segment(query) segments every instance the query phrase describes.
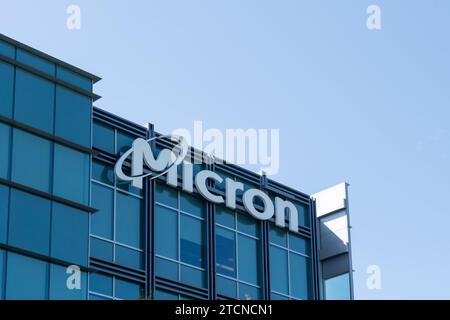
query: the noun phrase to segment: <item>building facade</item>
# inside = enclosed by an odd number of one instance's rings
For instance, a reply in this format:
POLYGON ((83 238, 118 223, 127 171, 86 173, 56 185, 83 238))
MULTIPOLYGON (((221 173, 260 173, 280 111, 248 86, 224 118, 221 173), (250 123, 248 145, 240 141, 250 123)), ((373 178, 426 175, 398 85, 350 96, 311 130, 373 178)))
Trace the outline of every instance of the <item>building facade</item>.
MULTIPOLYGON (((117 177, 114 168, 121 156, 131 148, 135 139, 151 140, 150 144, 155 153, 173 146, 173 142, 156 132, 152 124, 144 127, 92 106, 99 97, 93 91, 93 86, 100 78, 0 34, 0 299, 181 299, 351 299, 353 295, 347 197, 347 188, 338 190, 337 198, 342 197, 344 206, 318 206, 317 202, 325 203, 329 197, 319 193, 311 196, 234 165, 205 161, 193 165, 194 175, 206 170, 220 176, 223 182, 208 180, 204 189, 217 196, 226 196, 226 181, 242 182, 244 189, 236 191, 236 204, 234 208, 207 200, 197 186, 187 193, 182 186, 186 176, 182 166, 176 168, 174 181, 168 181, 168 175, 144 179, 142 189, 117 177), (260 190, 271 200, 292 204, 291 211, 283 211, 282 228, 273 217, 259 219, 249 213, 242 195, 249 190, 260 190), (299 225, 292 231, 288 227, 295 209, 299 225), (341 247, 332 241, 335 237, 346 240, 341 247), (341 222, 344 214, 346 224, 329 222, 335 218, 341 222)), ((256 201, 251 205, 260 212, 264 210, 265 202, 256 201)), ((123 171, 130 176, 131 166, 129 158, 123 165, 123 171)), ((204 159, 200 152, 189 149, 190 157, 204 159)))

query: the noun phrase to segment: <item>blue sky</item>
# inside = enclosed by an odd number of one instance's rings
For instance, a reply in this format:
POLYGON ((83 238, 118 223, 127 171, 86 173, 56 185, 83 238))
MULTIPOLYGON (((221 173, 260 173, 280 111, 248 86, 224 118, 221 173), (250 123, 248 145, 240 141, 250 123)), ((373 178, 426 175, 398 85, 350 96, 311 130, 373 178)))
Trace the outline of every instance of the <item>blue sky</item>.
POLYGON ((81 1, 0 1, 0 32, 100 76, 104 79, 95 86, 95 92, 103 97, 95 105, 140 123, 153 122, 159 132, 169 132, 178 127, 192 128, 194 120, 202 120, 206 128, 280 128, 281 150, 281 168, 275 179, 310 194, 342 181, 349 181, 356 299, 450 299, 450 277, 446 276, 450 266, 449 200, 450 188, 450 24, 450 2, 446 0, 422 1, 341 0, 287 1, 246 0, 208 1, 81 1), (371 3, 381 7, 382 30, 370 32, 366 27, 366 9, 371 3), (81 6, 81 30, 69 31, 66 27, 66 7, 72 3, 81 6), (379 264, 382 272, 382 290, 369 290, 366 286, 366 267, 379 264))

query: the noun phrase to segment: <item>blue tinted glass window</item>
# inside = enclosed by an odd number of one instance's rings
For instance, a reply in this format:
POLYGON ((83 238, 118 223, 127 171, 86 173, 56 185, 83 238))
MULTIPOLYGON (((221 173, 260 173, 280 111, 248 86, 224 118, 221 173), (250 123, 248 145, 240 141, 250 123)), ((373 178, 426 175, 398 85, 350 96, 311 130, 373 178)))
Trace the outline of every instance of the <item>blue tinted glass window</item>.
MULTIPOLYGON (((9 188, 3 185, 0 185, 0 243, 6 244, 7 240, 8 217, 9 203, 9 188)), ((1 274, 0 272, 0 276, 1 278, 1 274)))
POLYGON ((0 251, 0 300, 4 299, 4 295, 3 291, 4 287, 4 282, 5 258, 5 251, 1 250, 0 251))
POLYGON ((91 142, 91 137, 90 133, 91 127, 91 119, 92 103, 91 98, 84 96, 64 87, 58 85, 56 88, 56 99, 55 122, 55 135, 56 135, 73 142, 90 148, 91 142))
POLYGON ((240 283, 239 286, 239 299, 244 300, 257 300, 261 299, 260 293, 260 289, 255 287, 240 283))
POLYGON ((113 167, 94 160, 92 163, 92 173, 93 179, 94 179, 100 182, 113 186, 114 184, 114 174, 113 167))
POLYGON ((9 230, 8 235, 9 239, 8 243, 14 246, 42 254, 49 255, 50 235, 50 225, 51 203, 50 201, 15 189, 11 189, 10 205, 11 209, 9 219, 9 230))
POLYGON ((236 277, 236 260, 235 237, 235 233, 231 231, 218 227, 216 230, 216 247, 217 251, 216 258, 216 267, 217 273, 232 277, 236 277))
POLYGON ((341 275, 325 280, 325 300, 350 300, 350 282, 349 275, 350 274, 346 273, 341 275))
POLYGON ((203 248, 202 244, 203 234, 203 228, 202 221, 186 215, 182 214, 180 217, 180 243, 181 249, 180 253, 181 257, 181 261, 198 267, 203 267, 203 248))
POLYGON ((120 131, 118 131, 117 134, 117 148, 116 152, 119 153, 123 153, 127 151, 131 147, 133 142, 136 138, 130 135, 120 131))
POLYGON ((80 275, 79 282, 77 275, 75 270, 67 269, 68 268, 63 266, 52 264, 50 264, 50 273, 49 296, 49 300, 83 300, 87 298, 87 278, 86 273, 82 272, 78 275, 80 275))
POLYGON ((155 263, 155 272, 157 276, 173 280, 178 280, 178 264, 174 262, 164 259, 157 257, 156 256, 155 263))
POLYGON ((89 188, 89 163, 90 159, 89 155, 55 143, 54 154, 54 163, 53 186, 53 193, 58 196, 86 205, 88 204, 89 188))
POLYGON ((12 59, 15 59, 15 48, 12 44, 11 46, 10 44, 0 40, 0 54, 8 57, 12 59))
MULTIPOLYGON (((142 189, 134 187, 132 185, 129 181, 125 181, 118 179, 116 181, 116 187, 120 189, 127 192, 132 193, 137 195, 142 196, 142 189)), ((127 176, 131 176, 131 172, 130 168, 124 167, 122 169, 125 175, 127 176)))
POLYGON ((309 261, 308 259, 302 256, 296 254, 290 253, 290 263, 291 291, 291 295, 297 298, 304 299, 309 299, 309 274, 310 274, 308 265, 309 261))
POLYGON ((91 237, 91 241, 90 246, 91 246, 90 255, 96 258, 103 260, 109 261, 113 262, 113 244, 109 242, 95 238, 91 237))
POLYGON ((46 299, 47 269, 47 264, 48 263, 24 256, 12 253, 8 253, 7 262, 6 293, 6 300, 42 300, 46 299))
POLYGON ((180 281, 186 284, 198 287, 204 287, 206 282, 205 279, 205 272, 200 270, 183 265, 180 265, 180 281))
POLYGON ((271 224, 270 227, 269 238, 272 243, 285 247, 287 247, 287 232, 284 230, 271 224))
POLYGON ((113 238, 113 212, 114 192, 112 189, 93 183, 92 186, 92 206, 99 210, 91 215, 91 233, 92 233, 98 236, 112 240, 113 238))
POLYGON ((12 119, 13 101, 14 77, 14 67, 4 62, 0 61, 0 115, 5 116, 12 119))
POLYGON ((290 249, 306 255, 309 255, 309 248, 310 244, 308 240, 298 235, 293 234, 289 234, 289 245, 290 249))
POLYGON ((286 296, 280 295, 273 293, 271 293, 271 300, 288 300, 290 299, 286 296))
POLYGON ((115 282, 115 298, 126 300, 138 300, 143 298, 144 296, 143 288, 140 284, 121 279, 116 277, 115 282))
POLYGON ((155 290, 155 299, 158 300, 178 300, 178 294, 170 292, 165 290, 164 290, 159 289, 155 290))
POLYGON ((57 66, 57 78, 81 88, 88 91, 92 91, 92 82, 91 80, 72 71, 66 68, 61 66, 57 66))
POLYGON ((216 223, 232 228, 235 228, 235 212, 220 206, 215 206, 215 213, 216 223))
POLYGON ((94 121, 93 130, 93 146, 100 149, 110 153, 114 154, 115 144, 115 132, 113 128, 99 123, 94 121))
POLYGON ((116 241, 138 248, 142 248, 143 236, 142 227, 144 218, 143 211, 143 207, 141 199, 118 192, 117 191, 116 198, 117 196, 116 221, 116 241))
POLYGON ((180 193, 180 210, 195 215, 199 217, 204 217, 205 206, 203 201, 197 198, 186 193, 180 193))
POLYGON ((238 254, 239 268, 238 272, 239 276, 239 279, 253 284, 258 284, 259 280, 259 245, 258 241, 252 238, 238 234, 238 254))
POLYGON ((217 277, 217 290, 219 294, 232 298, 237 298, 237 283, 236 281, 225 278, 218 276, 217 277))
POLYGON ((155 192, 155 201, 169 206, 174 208, 178 208, 178 201, 177 192, 175 189, 164 186, 162 183, 158 182, 156 185, 155 192))
POLYGON ((296 205, 297 210, 298 214, 298 218, 299 224, 306 227, 310 227, 310 214, 308 209, 309 208, 303 205, 296 205))
POLYGON ((287 255, 287 251, 270 245, 270 273, 271 289, 280 293, 288 294, 288 270, 287 255))
POLYGON ((51 251, 51 255, 56 258, 80 265, 87 266, 88 252, 89 215, 87 212, 86 212, 54 202, 53 204, 52 217, 51 251))
POLYGON ((155 247, 156 253, 172 259, 178 259, 177 254, 177 247, 178 249, 177 241, 178 219, 177 212, 161 206, 155 205, 155 247))
POLYGON ((238 230, 247 234, 257 237, 259 236, 259 230, 260 224, 258 220, 253 219, 248 216, 242 214, 238 214, 237 216, 238 222, 238 230))
POLYGON ((45 131, 49 133, 53 133, 54 107, 54 91, 55 85, 44 79, 22 70, 17 69, 16 74, 15 100, 14 111, 14 119, 18 121, 23 122, 35 128, 45 131))
POLYGON ((112 276, 108 276, 100 273, 95 272, 90 274, 90 290, 95 292, 98 293, 110 296, 113 296, 113 280, 112 276))
POLYGON ((20 130, 14 129, 13 132, 12 165, 12 171, 11 176, 13 181, 45 192, 49 192, 50 182, 51 154, 51 142, 33 135, 20 130), (30 157, 32 157, 32 161, 30 161, 30 157))
POLYGON ((16 57, 17 61, 21 62, 36 69, 53 76, 55 75, 55 65, 52 63, 46 60, 31 53, 20 48, 18 48, 17 51, 17 55, 16 57))
POLYGON ((0 178, 8 179, 9 177, 10 155, 10 143, 11 127, 8 126, 2 123, 0 123, 0 178))
POLYGON ((116 245, 115 248, 115 262, 122 265, 132 268, 137 269, 142 269, 143 267, 143 257, 142 252, 118 245, 116 245))
POLYGON ((112 298, 100 296, 95 294, 90 294, 89 296, 89 300, 91 300, 96 301, 94 300, 103 301, 112 300, 112 298))

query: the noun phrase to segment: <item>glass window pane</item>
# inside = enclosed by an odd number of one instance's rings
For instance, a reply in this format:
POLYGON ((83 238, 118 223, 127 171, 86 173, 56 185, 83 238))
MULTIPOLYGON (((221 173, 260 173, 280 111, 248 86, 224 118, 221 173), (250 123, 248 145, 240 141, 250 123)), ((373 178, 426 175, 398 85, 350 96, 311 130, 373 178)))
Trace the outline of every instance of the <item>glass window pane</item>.
POLYGON ((55 143, 54 155, 53 193, 57 196, 77 202, 86 205, 88 204, 89 188, 89 182, 90 178, 89 171, 89 163, 90 159, 89 155, 55 143))
POLYGON ((260 289, 255 287, 240 283, 239 286, 239 299, 242 300, 260 300, 261 298, 260 289))
POLYGON ((118 245, 115 246, 116 254, 116 263, 132 268, 137 269, 143 269, 143 256, 141 252, 125 247, 118 245))
POLYGON ((0 178, 9 179, 10 154, 10 145, 11 127, 6 125, 2 123, 0 123, 0 178))
POLYGON ((115 298, 117 298, 125 300, 139 300, 144 298, 144 295, 143 288, 140 284, 118 278, 116 278, 115 281, 115 298))
POLYGON ((47 263, 39 260, 16 254, 9 252, 7 259, 6 295, 6 300, 42 300, 46 299, 47 269, 47 263))
POLYGON ((181 282, 182 282, 189 285, 197 287, 205 287, 206 282, 205 279, 205 272, 197 269, 192 268, 182 265, 180 265, 180 278, 181 282))
MULTIPOLYGON (((0 243, 6 244, 7 242, 7 235, 8 221, 9 199, 9 188, 3 185, 0 185, 0 243)), ((0 276, 1 278, 1 273, 0 276)))
POLYGON ((117 199, 116 218, 116 241, 138 248, 142 248, 143 244, 143 224, 144 220, 142 200, 132 196, 117 192, 116 195, 117 199))
POLYGON ((163 184, 161 182, 157 182, 156 184, 155 193, 155 201, 166 205, 174 208, 178 208, 178 203, 177 192, 175 189, 167 187, 163 184))
POLYGON ((5 260, 5 251, 1 250, 0 251, 0 300, 3 300, 4 298, 4 282, 5 260))
POLYGON ((259 221, 242 214, 238 214, 237 216, 238 222, 238 230, 247 234, 257 237, 259 237, 260 223, 259 221))
POLYGON ((50 264, 50 274, 49 297, 50 300, 85 300, 87 297, 87 276, 85 272, 80 272, 80 280, 78 283, 77 276, 73 270, 67 269, 67 267, 62 266, 54 264, 50 264))
POLYGON ((117 134, 117 148, 116 152, 120 154, 126 152, 131 147, 133 142, 136 138, 130 135, 120 131, 118 131, 117 134))
POLYGON ((178 246, 177 244, 178 238, 178 221, 177 212, 161 206, 155 204, 155 249, 156 253, 166 257, 178 260, 177 250, 178 246))
POLYGON ((310 227, 310 217, 309 208, 303 205, 295 205, 297 209, 298 213, 298 219, 299 225, 305 226, 306 227, 310 227))
MULTIPOLYGON (((141 196, 142 196, 142 189, 134 187, 132 185, 129 181, 125 181, 118 179, 116 179, 117 188, 118 188, 124 191, 135 194, 141 196)), ((121 168, 126 176, 131 176, 131 172, 130 168, 126 167, 121 168)))
POLYGON ((105 301, 112 300, 112 298, 109 298, 101 296, 94 294, 90 294, 89 296, 89 300, 93 300, 94 301, 96 300, 101 301, 105 301))
POLYGON ((94 121, 93 128, 93 146, 107 152, 114 154, 115 144, 115 132, 113 128, 99 123, 94 121))
POLYGON ((13 181, 45 192, 49 192, 50 186, 51 151, 51 142, 33 135, 20 130, 14 129, 13 132, 12 167, 12 171, 11 175, 13 181), (30 161, 30 156, 32 157, 33 161, 30 161))
POLYGON ((164 259, 157 257, 155 259, 155 272, 157 276, 177 281, 178 279, 178 264, 174 262, 164 259))
POLYGON ((72 71, 61 66, 57 66, 57 78, 72 84, 83 89, 88 91, 92 91, 92 80, 91 80, 72 71))
POLYGON ((88 247, 89 225, 89 213, 70 207, 55 202, 53 203, 52 218, 52 222, 51 226, 52 230, 51 239, 51 256, 75 264, 83 266, 87 266, 88 262, 88 247))
POLYGON ((113 280, 112 276, 109 276, 96 272, 90 274, 90 291, 94 291, 94 292, 110 296, 113 296, 113 280))
POLYGON ((113 238, 112 231, 113 233, 113 207, 114 197, 113 199, 114 192, 112 189, 92 183, 92 206, 99 210, 91 215, 91 233, 104 238, 112 240, 113 238))
POLYGON ((17 55, 16 57, 17 61, 21 62, 38 70, 53 76, 55 75, 55 65, 52 63, 42 58, 31 53, 20 48, 18 48, 17 51, 17 55))
POLYGON ((290 253, 290 266, 291 288, 291 296, 302 299, 309 299, 309 273, 310 275, 309 268, 309 260, 302 256, 296 254, 290 253))
POLYGON ((202 221, 183 214, 181 214, 180 219, 180 244, 181 248, 180 255, 181 261, 198 267, 203 267, 203 246, 204 230, 202 221))
POLYGON ((235 237, 235 233, 231 231, 227 230, 223 228, 217 227, 216 230, 216 247, 217 251, 216 256, 216 267, 217 273, 236 278, 236 260, 235 237))
POLYGON ((216 223, 235 229, 235 212, 231 210, 225 208, 221 206, 216 205, 215 208, 215 215, 216 223))
POLYGON ((350 282, 349 275, 350 274, 347 273, 325 280, 325 300, 350 300, 350 282))
POLYGON ((285 247, 287 247, 287 232, 284 230, 271 224, 270 227, 269 236, 270 242, 285 247))
POLYGON ((55 121, 55 135, 56 135, 73 142, 87 147, 91 147, 91 124, 92 102, 91 98, 82 95, 64 87, 57 85, 56 88, 56 98, 55 121))
POLYGON ((113 167, 102 163, 98 161, 94 160, 93 159, 92 166, 92 178, 100 182, 113 186, 114 184, 114 174, 113 167))
POLYGON ((218 276, 216 277, 217 281, 217 290, 218 294, 220 294, 230 298, 237 298, 237 282, 223 277, 218 276))
POLYGON ((53 133, 54 107, 54 97, 55 85, 51 82, 27 72, 17 68, 16 73, 15 100, 14 105, 14 119, 18 121, 23 122, 35 128, 45 131, 49 133, 53 133))
POLYGON ((164 290, 160 289, 156 289, 155 292, 155 300, 178 300, 178 294, 174 293, 164 290))
POLYGON ((306 255, 309 255, 310 244, 308 240, 298 235, 294 234, 289 234, 289 245, 290 249, 306 255))
POLYGON ((249 283, 255 284, 259 284, 259 261, 260 253, 259 242, 256 240, 243 235, 238 234, 238 267, 239 265, 238 274, 238 278, 249 283))
POLYGON ((12 59, 15 59, 15 48, 12 44, 11 46, 10 44, 0 40, 0 54, 4 55, 12 59))
POLYGON ((275 293, 271 293, 271 300, 289 300, 289 298, 285 296, 276 294, 275 293))
POLYGON ((288 270, 287 255, 287 251, 270 245, 270 276, 271 286, 272 290, 276 291, 280 293, 288 294, 288 270))
POLYGON ((109 261, 113 262, 113 244, 109 242, 105 241, 95 238, 91 237, 91 244, 90 242, 91 249, 90 254, 91 256, 102 260, 109 261))
POLYGON ((0 115, 5 117, 12 118, 13 104, 14 75, 14 67, 4 62, 0 61, 0 115))
POLYGON ((14 246, 42 254, 49 255, 50 235, 50 223, 51 201, 11 188, 11 209, 9 219, 9 230, 8 235, 9 239, 8 243, 14 246))
POLYGON ((203 218, 205 214, 205 202, 193 196, 183 192, 181 193, 180 194, 180 210, 203 218))

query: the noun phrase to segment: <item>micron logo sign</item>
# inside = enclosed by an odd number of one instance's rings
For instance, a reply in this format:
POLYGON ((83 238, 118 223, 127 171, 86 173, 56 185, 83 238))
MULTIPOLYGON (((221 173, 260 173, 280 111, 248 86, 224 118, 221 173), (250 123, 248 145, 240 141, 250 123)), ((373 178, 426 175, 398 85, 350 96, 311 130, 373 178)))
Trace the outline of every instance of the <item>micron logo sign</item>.
MULTIPOLYGON (((183 165, 182 176, 182 190, 188 193, 192 193, 195 185, 198 191, 204 198, 213 203, 218 204, 224 204, 231 209, 236 209, 236 195, 238 191, 244 191, 244 183, 225 177, 225 196, 212 193, 207 186, 209 179, 219 184, 224 182, 224 179, 215 172, 208 170, 203 170, 194 175, 193 165, 190 161, 186 161, 186 157, 189 151, 189 147, 186 141, 182 136, 172 135, 166 135, 152 138, 148 140, 137 138, 133 143, 131 148, 120 157, 115 166, 114 170, 117 178, 124 181, 128 181, 135 187, 142 189, 144 178, 154 179, 161 176, 166 175, 167 184, 173 187, 178 187, 177 180, 177 169, 178 165, 183 165), (156 158, 150 144, 150 142, 159 139, 171 139, 175 144, 172 149, 162 149, 156 158), (124 162, 130 157, 131 165, 131 175, 126 175, 123 170, 124 162), (146 173, 143 172, 146 166, 150 170, 146 173)), ((289 230, 298 232, 298 214, 297 209, 292 202, 275 197, 275 204, 267 194, 258 189, 247 189, 243 194, 243 203, 246 210, 251 216, 261 220, 266 220, 271 219, 275 214, 275 224, 281 227, 286 227, 285 222, 286 212, 289 216, 289 230), (263 210, 258 210, 255 206, 255 199, 259 199, 262 204, 263 210)))

